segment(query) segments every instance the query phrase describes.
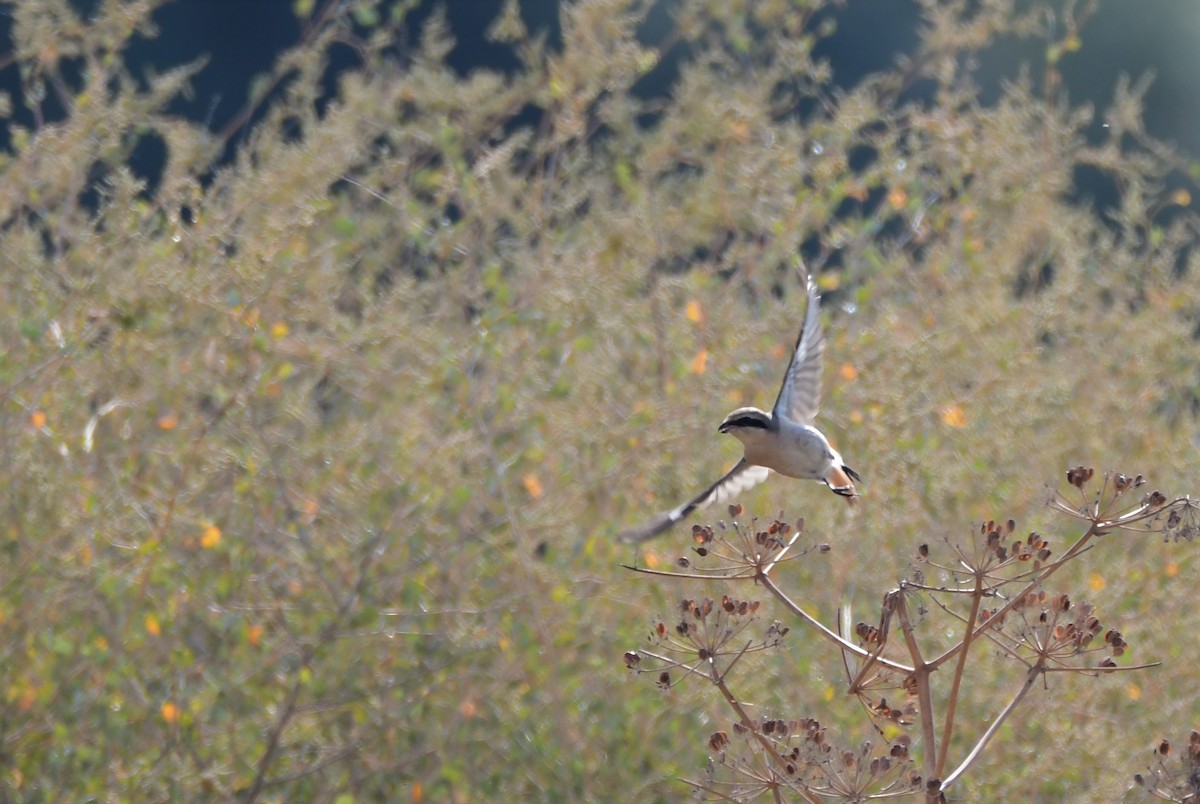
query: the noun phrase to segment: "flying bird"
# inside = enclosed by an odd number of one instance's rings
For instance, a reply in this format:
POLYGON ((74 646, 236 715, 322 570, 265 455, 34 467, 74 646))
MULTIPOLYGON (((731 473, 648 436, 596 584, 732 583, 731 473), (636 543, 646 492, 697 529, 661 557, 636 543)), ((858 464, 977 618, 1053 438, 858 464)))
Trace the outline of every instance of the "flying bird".
POLYGON ((853 481, 861 481, 860 476, 844 462, 839 453, 813 424, 820 405, 823 335, 819 317, 819 294, 810 276, 807 283, 807 311, 779 393, 770 413, 754 407, 742 407, 730 413, 718 427, 718 432, 734 435, 744 446, 744 456, 731 470, 695 498, 618 537, 621 542, 634 543, 647 540, 663 533, 697 509, 711 504, 729 501, 765 480, 772 471, 794 478, 818 480, 852 504, 857 494, 853 481))

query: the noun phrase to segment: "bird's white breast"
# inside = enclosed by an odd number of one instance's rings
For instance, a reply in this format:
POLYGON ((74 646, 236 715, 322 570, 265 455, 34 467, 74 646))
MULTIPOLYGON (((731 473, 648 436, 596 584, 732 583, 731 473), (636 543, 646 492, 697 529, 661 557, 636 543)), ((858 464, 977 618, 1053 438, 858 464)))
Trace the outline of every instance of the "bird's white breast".
POLYGON ((801 479, 824 478, 835 460, 836 454, 822 433, 813 427, 782 420, 779 430, 771 432, 764 431, 765 438, 756 439, 754 444, 746 444, 746 459, 752 463, 766 466, 784 475, 801 479))

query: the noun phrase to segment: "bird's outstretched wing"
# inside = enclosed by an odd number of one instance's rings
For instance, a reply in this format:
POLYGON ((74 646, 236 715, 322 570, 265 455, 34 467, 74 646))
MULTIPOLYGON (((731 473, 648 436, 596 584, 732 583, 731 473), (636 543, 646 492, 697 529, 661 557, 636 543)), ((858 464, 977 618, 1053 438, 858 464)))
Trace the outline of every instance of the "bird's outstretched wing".
POLYGON ((823 333, 819 317, 819 295, 811 276, 807 284, 807 312, 772 412, 774 417, 782 417, 801 424, 812 424, 819 411, 821 388, 822 355, 824 346, 823 333))
POLYGON ((617 538, 624 543, 636 543, 650 539, 664 532, 689 515, 693 510, 715 503, 726 502, 765 480, 771 470, 765 467, 750 464, 743 458, 726 474, 694 499, 660 516, 640 527, 623 532, 617 538))

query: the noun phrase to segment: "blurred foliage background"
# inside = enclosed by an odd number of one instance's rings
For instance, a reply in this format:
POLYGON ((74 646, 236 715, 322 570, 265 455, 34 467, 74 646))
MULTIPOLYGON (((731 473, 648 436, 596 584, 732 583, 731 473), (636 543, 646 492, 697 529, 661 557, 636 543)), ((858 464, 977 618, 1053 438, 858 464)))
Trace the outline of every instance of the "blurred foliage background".
MULTIPOLYGON (((585 0, 563 6, 561 48, 527 32, 515 2, 506 2, 489 35, 519 58, 519 69, 459 74, 444 63, 453 42, 441 13, 410 30, 405 5, 297 2, 306 34, 256 89, 230 159, 217 160, 233 136, 167 113, 201 63, 143 76, 121 58, 133 38, 151 36, 153 2, 102 2, 86 22, 59 0, 26 0, 10 7, 22 98, 36 125, 7 118, 10 146, 0 157, 0 507, 0 787, 6 800, 674 800, 705 765, 707 734, 730 719, 719 698, 697 681, 662 692, 626 672, 620 659, 680 597, 722 592, 646 580, 617 563, 670 561, 687 541, 682 528, 636 557, 610 537, 700 489, 741 454, 714 426, 738 404, 770 404, 802 311, 806 269, 824 290, 827 356, 823 428, 866 481, 855 511, 817 485, 774 478, 743 500, 752 513, 798 517, 833 551, 787 566, 777 580, 827 621, 841 605, 872 621, 883 593, 907 574, 916 544, 965 538, 980 519, 1013 517, 1060 547, 1074 529, 1043 506, 1068 464, 1143 473, 1168 495, 1196 492, 1200 364, 1194 164, 1143 131, 1141 79, 1120 82, 1104 109, 1073 108, 1055 92, 1058 61, 1088 43, 1070 17, 1004 3, 925 3, 918 53, 838 90, 812 48, 832 31, 819 0, 706 0, 678 5, 658 46, 639 40, 645 2, 585 0), (1045 59, 1011 75, 995 103, 980 102, 972 70, 980 50, 1009 39, 1044 43, 1045 59), (683 54, 670 94, 647 98, 635 90, 669 50, 683 54), (153 187, 130 168, 131 155, 149 141, 166 159, 153 187), (349 47, 361 65, 326 85, 329 59, 349 47), (1111 204, 1079 191, 1081 176, 1100 176, 1113 190, 1111 204), (1100 143, 1082 135, 1096 118, 1106 125, 1100 143), (59 104, 62 116, 43 121, 41 104, 59 104)), ((1161 737, 1179 737, 1198 720, 1195 561, 1190 544, 1115 535, 1057 579, 1129 639, 1128 663, 1163 660, 1159 669, 1098 679, 1050 678, 957 790, 968 799, 1121 799, 1161 737)), ((817 717, 850 746, 871 735, 843 688, 840 662, 794 629, 781 651, 747 660, 739 691, 763 714, 817 717)), ((959 738, 967 748, 1022 672, 1001 659, 975 666, 959 738)))

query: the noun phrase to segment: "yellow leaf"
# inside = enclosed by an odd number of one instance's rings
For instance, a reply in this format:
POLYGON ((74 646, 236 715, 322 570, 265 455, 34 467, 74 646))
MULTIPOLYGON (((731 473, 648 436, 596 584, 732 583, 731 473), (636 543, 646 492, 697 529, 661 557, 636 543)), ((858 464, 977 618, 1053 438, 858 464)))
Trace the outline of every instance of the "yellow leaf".
POLYGON ((691 362, 690 368, 693 373, 698 374, 702 374, 706 371, 707 356, 707 350, 701 349, 696 355, 691 362))
POLYGON ((1139 699, 1141 695, 1141 688, 1135 683, 1130 682, 1127 686, 1126 689, 1127 694, 1130 699, 1135 701, 1139 699))
POLYGON ((851 381, 855 380, 858 374, 857 370, 851 363, 844 363, 840 368, 840 374, 843 379, 847 381, 851 381))
POLYGON ((1179 563, 1171 562, 1167 564, 1165 570, 1165 574, 1169 577, 1174 577, 1179 574, 1180 570, 1179 563))
POLYGON ((209 524, 205 529, 200 541, 201 546, 206 549, 213 549, 219 545, 222 537, 222 532, 217 526, 209 524))
POLYGON ((692 300, 687 303, 685 313, 687 319, 693 323, 697 323, 701 322, 703 316, 701 306, 698 301, 692 300))
POLYGON ((950 427, 959 428, 965 427, 967 423, 965 413, 961 407, 955 404, 944 407, 941 416, 943 423, 950 427))
POLYGON ((177 723, 179 716, 179 709, 174 703, 167 701, 162 704, 160 711, 162 719, 169 724, 177 723))
POLYGON ((1089 577, 1089 586, 1092 590, 1097 591, 1104 590, 1106 583, 1102 576, 1097 573, 1092 573, 1089 577))
POLYGON ((849 417, 852 424, 861 424, 864 420, 863 413, 859 410, 852 410, 849 417))
POLYGON ((161 634, 161 626, 156 616, 152 614, 148 614, 144 619, 144 626, 146 631, 152 636, 157 637, 161 634))
POLYGON ((1178 189, 1172 194, 1171 199, 1173 203, 1179 206, 1189 206, 1191 203, 1191 194, 1185 189, 1181 188, 1178 189))
POLYGON ((836 291, 840 286, 840 275, 837 273, 824 273, 815 278, 818 289, 824 292, 829 292, 836 291))
POLYGON ((538 477, 531 472, 524 475, 522 479, 522 483, 525 489, 530 496, 535 499, 540 498, 543 494, 543 488, 538 477))
POLYGON ((289 332, 289 329, 286 323, 282 322, 276 322, 271 326, 270 333, 273 338, 277 339, 281 339, 287 336, 289 332))
POLYGON ((46 425, 47 419, 46 415, 42 410, 37 410, 32 413, 30 417, 30 422, 33 427, 37 429, 41 429, 46 425))
POLYGON ((658 567, 661 562, 657 553, 650 549, 647 549, 643 556, 646 566, 650 569, 654 569, 658 567))

